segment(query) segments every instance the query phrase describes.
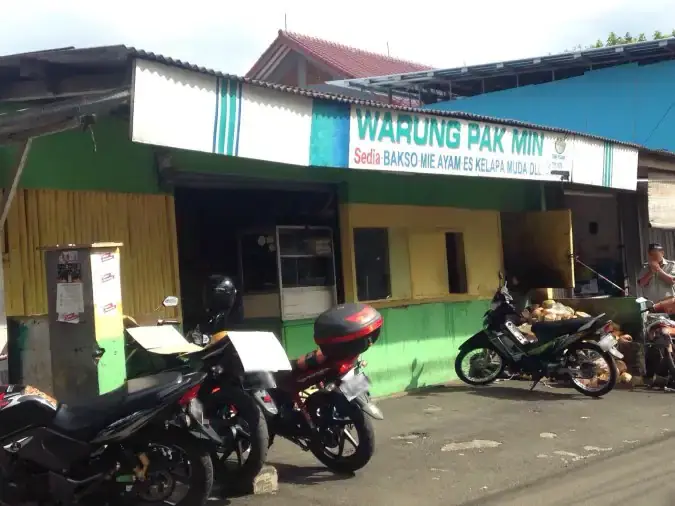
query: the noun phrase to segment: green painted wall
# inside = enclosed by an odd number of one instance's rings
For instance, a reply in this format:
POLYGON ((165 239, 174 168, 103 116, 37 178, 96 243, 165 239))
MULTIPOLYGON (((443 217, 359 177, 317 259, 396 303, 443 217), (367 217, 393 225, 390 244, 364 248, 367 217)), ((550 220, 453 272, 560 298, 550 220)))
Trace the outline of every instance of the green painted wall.
MULTIPOLYGON (((318 167, 298 167, 247 159, 176 150, 172 153, 173 165, 181 171, 211 174, 223 174, 281 180, 340 184, 341 198, 350 202, 449 206, 479 209, 524 210, 539 209, 539 183, 509 180, 483 179, 468 177, 424 175, 408 175, 318 167)), ((160 193, 151 146, 133 143, 129 140, 128 123, 120 119, 104 118, 93 128, 95 144, 89 132, 71 131, 40 138, 34 142, 21 182, 23 188, 39 188, 154 193, 160 193)), ((5 182, 6 175, 15 159, 15 149, 0 147, 0 181, 5 182)))
MULTIPOLYGON (((34 141, 20 183, 23 188, 117 191, 135 193, 160 193, 154 167, 152 148, 146 145, 132 143, 129 139, 128 124, 124 121, 106 117, 93 127, 95 145, 90 132, 70 131, 39 138, 34 141)), ((8 172, 16 157, 16 148, 0 148, 0 177, 4 183, 8 172)))
MULTIPOLYGON (((454 360, 458 352, 458 348, 464 341, 482 328, 482 317, 489 305, 487 300, 463 302, 419 304, 405 307, 381 309, 384 320, 384 327, 378 342, 362 355, 368 364, 366 370, 373 383, 372 395, 382 396, 447 382, 456 378, 454 371, 454 360)), ((314 349, 311 320, 284 323, 284 343, 289 356, 295 358, 314 349)))

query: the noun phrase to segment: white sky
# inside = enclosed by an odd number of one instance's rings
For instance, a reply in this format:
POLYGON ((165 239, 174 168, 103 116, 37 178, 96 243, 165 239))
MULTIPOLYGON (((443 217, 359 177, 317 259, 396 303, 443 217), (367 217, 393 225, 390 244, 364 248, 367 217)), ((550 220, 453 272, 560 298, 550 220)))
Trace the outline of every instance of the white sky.
POLYGON ((539 0, 472 0, 468 2, 440 0, 423 2, 371 0, 341 0, 334 2, 302 0, 250 0, 245 2, 229 0, 193 0, 174 3, 156 0, 118 0, 111 2, 95 0, 24 0, 18 2, 2 1, 3 28, 0 32, 0 55, 66 46, 86 47, 114 44, 126 44, 234 74, 244 74, 283 27, 286 13, 289 29, 385 54, 387 41, 393 56, 441 67, 475 64, 556 53, 580 44, 589 44, 613 31, 650 34, 657 29, 670 32, 675 26, 675 11, 670 0, 567 0, 559 2, 539 0))

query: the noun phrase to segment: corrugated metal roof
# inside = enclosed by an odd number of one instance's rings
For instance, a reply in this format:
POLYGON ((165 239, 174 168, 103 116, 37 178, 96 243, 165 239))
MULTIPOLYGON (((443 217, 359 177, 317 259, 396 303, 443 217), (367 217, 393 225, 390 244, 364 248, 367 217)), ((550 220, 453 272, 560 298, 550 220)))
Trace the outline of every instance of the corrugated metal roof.
MULTIPOLYGON (((134 58, 144 59, 154 61, 175 67, 224 78, 286 93, 318 99, 328 100, 336 102, 422 114, 430 114, 442 117, 449 117, 467 120, 492 123, 577 136, 602 141, 607 141, 645 151, 673 155, 673 153, 653 150, 640 145, 574 131, 529 123, 516 120, 499 118, 469 113, 444 110, 424 109, 399 105, 390 105, 371 100, 366 100, 345 96, 261 81, 226 73, 144 50, 121 45, 84 49, 71 49, 67 50, 41 53, 40 59, 47 61, 62 61, 66 58, 69 63, 79 67, 87 64, 100 65, 107 63, 118 66, 121 62, 121 54, 126 55, 126 63, 134 58), (108 62, 104 61, 106 56, 112 59, 108 62)), ((17 55, 0 57, 0 69, 10 60, 18 61, 17 55)))
POLYGON ((385 74, 367 76, 330 82, 329 84, 346 87, 354 87, 376 91, 396 90, 417 92, 420 87, 435 89, 442 85, 447 87, 447 83, 458 83, 541 72, 561 71, 573 67, 604 67, 659 58, 675 58, 675 38, 671 38, 598 48, 594 48, 572 51, 551 55, 533 57, 514 60, 459 67, 385 74))
POLYGON ((601 141, 605 141, 647 151, 655 151, 638 144, 620 141, 584 133, 514 120, 493 117, 469 113, 444 110, 424 109, 399 105, 391 105, 371 100, 364 100, 342 95, 332 94, 251 79, 197 66, 192 64, 135 48, 129 47, 130 54, 136 57, 155 61, 169 65, 212 75, 283 92, 314 98, 334 101, 344 103, 402 111, 445 117, 450 117, 467 120, 500 124, 577 136, 601 141))

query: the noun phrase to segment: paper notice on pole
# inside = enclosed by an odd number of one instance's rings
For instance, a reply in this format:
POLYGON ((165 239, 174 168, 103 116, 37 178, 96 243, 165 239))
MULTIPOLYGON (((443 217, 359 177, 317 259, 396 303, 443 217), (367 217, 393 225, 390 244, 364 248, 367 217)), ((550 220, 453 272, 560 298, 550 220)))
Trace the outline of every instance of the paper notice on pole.
POLYGON ((80 323, 80 320, 79 313, 58 313, 57 316, 57 322, 76 324, 80 323))
POLYGON ((56 304, 56 312, 59 314, 84 313, 84 307, 83 288, 82 283, 57 283, 56 304))

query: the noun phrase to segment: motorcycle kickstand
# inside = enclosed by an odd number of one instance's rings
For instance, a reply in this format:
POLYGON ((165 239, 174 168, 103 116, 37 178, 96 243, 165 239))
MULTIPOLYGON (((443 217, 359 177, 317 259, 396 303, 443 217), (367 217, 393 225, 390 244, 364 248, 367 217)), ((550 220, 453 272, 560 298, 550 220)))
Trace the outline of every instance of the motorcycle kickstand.
POLYGON ((533 377, 533 383, 529 391, 533 391, 536 386, 541 382, 542 385, 548 388, 554 388, 546 381, 545 377, 539 377, 535 379, 534 375, 533 377))

